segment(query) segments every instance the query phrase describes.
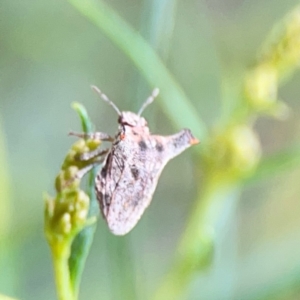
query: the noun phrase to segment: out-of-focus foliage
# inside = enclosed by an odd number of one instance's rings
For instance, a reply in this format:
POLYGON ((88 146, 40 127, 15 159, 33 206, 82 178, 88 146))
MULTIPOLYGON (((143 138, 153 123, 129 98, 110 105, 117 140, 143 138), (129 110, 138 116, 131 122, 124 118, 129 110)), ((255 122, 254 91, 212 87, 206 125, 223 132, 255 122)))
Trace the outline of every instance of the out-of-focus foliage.
POLYGON ((116 131, 117 114, 97 99, 89 89, 90 83, 100 86, 121 109, 136 111, 152 89, 147 83, 158 86, 164 93, 144 112, 152 131, 161 134, 170 134, 185 124, 204 136, 204 122, 209 130, 196 152, 188 151, 169 164, 163 174, 151 205, 136 228, 126 237, 113 237, 100 219, 82 279, 79 299, 164 299, 172 295, 200 300, 241 299, 299 299, 300 264, 299 177, 298 165, 299 161, 299 74, 294 71, 299 59, 299 13, 286 14, 297 6, 297 1, 158 1, 115 1, 108 3, 113 11, 107 10, 103 23, 94 25, 99 14, 85 14, 92 2, 101 9, 101 1, 37 1, 3 0, 0 12, 1 25, 0 144, 0 217, 0 293, 20 299, 56 299, 56 294, 51 257, 43 235, 43 211, 42 190, 54 194, 53 179, 59 171, 61 161, 74 141, 66 135, 70 129, 80 131, 79 122, 69 106, 74 100, 83 102, 98 130, 112 134, 116 131), (143 42, 134 42, 139 31, 160 55, 159 60, 147 50, 142 56, 143 42), (287 117, 287 105, 290 113, 284 122, 259 116, 264 115, 287 117), (259 52, 274 24, 278 24, 263 50, 259 52), (126 21, 120 31, 118 15, 126 21), (131 36, 130 26, 137 30, 131 36), (242 188, 242 182, 253 183, 242 188))

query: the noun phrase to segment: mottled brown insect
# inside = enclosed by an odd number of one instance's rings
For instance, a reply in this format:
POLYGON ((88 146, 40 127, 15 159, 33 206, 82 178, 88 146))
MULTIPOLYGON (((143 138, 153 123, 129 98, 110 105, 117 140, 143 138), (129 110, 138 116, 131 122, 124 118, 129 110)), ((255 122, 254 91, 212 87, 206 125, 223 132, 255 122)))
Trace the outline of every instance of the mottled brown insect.
MULTIPOLYGON (((90 153, 85 154, 80 158, 83 160, 88 160, 92 158, 99 157, 99 163, 103 163, 103 166, 97 175, 95 181, 95 190, 102 214, 107 223, 109 228, 114 235, 124 235, 130 231, 136 224, 147 207, 150 203, 160 175, 164 167, 169 160, 178 155, 190 146, 200 142, 194 137, 189 129, 184 129, 174 135, 168 136, 152 135, 149 130, 146 120, 140 115, 143 111, 154 99, 158 94, 158 89, 155 89, 152 94, 145 102, 137 114, 130 112, 122 112, 95 86, 91 87, 107 102, 115 109, 119 116, 118 120, 119 126, 116 136, 113 138, 107 134, 99 132, 93 133, 88 135, 75 133, 70 133, 73 135, 113 142, 111 148, 106 150, 98 149, 90 153)), ((80 171, 79 178, 94 166, 94 164, 80 171)))

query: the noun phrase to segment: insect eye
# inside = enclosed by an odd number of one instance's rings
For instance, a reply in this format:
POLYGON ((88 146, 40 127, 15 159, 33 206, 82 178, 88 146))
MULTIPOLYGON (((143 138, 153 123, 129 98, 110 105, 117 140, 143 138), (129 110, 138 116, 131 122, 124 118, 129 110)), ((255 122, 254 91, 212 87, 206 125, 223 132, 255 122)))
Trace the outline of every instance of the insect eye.
POLYGON ((128 126, 133 127, 135 126, 127 122, 122 122, 121 124, 125 126, 128 126))
POLYGON ((133 125, 124 120, 125 119, 121 116, 119 116, 118 121, 119 124, 123 126, 128 126, 133 127, 133 125))

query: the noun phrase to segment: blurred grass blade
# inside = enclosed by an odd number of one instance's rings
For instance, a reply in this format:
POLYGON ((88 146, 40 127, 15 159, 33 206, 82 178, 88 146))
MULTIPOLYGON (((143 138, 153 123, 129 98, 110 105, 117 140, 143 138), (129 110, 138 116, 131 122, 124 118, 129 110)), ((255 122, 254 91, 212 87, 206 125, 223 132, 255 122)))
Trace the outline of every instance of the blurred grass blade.
POLYGON ((0 123, 0 163, 1 167, 0 172, 0 189, 1 193, 0 198, 0 237, 7 237, 9 234, 9 229, 12 218, 10 204, 11 199, 10 188, 10 183, 9 172, 6 149, 6 144, 4 136, 5 136, 0 123))
POLYGON ((204 124, 198 115, 195 109, 183 91, 163 64, 152 48, 148 45, 142 37, 136 32, 110 8, 103 1, 85 0, 68 0, 79 12, 85 16, 100 29, 130 58, 141 71, 152 87, 160 87, 161 102, 166 113, 177 127, 189 127, 195 134, 200 139, 204 137, 206 132, 204 124))
POLYGON ((300 166, 300 145, 297 145, 290 148, 277 153, 270 156, 261 160, 255 172, 251 176, 246 179, 246 182, 252 183, 264 179, 266 179, 272 176, 279 175, 281 172, 288 171, 300 166))
MULTIPOLYGON (((162 61, 166 61, 169 55, 171 47, 171 43, 175 22, 177 4, 177 0, 144 0, 142 9, 139 33, 148 43, 162 60, 162 61)), ((145 96, 149 94, 149 86, 140 71, 135 69, 133 72, 131 83, 129 88, 130 92, 130 99, 135 99, 134 103, 136 103, 135 110, 139 109, 145 96)), ((147 117, 149 123, 155 123, 151 118, 147 117)), ((153 118, 154 109, 152 108, 152 116, 153 118)))
MULTIPOLYGON (((17 267, 17 257, 16 244, 14 238, 11 237, 10 233, 12 222, 14 219, 12 212, 12 198, 11 191, 12 184, 10 176, 8 161, 8 150, 4 131, 1 122, 0 123, 0 196, 0 270, 5 270, 5 272, 0 272, 0 280, 2 292, 11 294, 15 294, 15 289, 17 285, 19 273, 15 271, 17 267)), ((0 299, 11 299, 7 297, 0 295, 0 299)))
POLYGON ((176 13, 177 7, 177 0, 144 0, 142 18, 141 22, 142 34, 153 48, 159 55, 165 61, 169 55, 175 22, 176 13))
MULTIPOLYGON (((70 277, 72 286, 76 296, 78 292, 81 277, 84 267, 93 239, 94 234, 96 229, 96 223, 95 223, 87 227, 86 227, 77 235, 72 244, 71 250, 71 254, 69 260, 70 277)), ((89 210, 88 217, 99 216, 99 209, 97 201, 94 192, 94 188, 95 168, 89 174, 88 186, 86 191, 90 199, 90 205, 89 210)), ((83 130, 86 134, 92 130, 92 124, 90 120, 86 110, 83 105, 77 103, 73 103, 72 107, 78 114, 81 120, 83 130)))

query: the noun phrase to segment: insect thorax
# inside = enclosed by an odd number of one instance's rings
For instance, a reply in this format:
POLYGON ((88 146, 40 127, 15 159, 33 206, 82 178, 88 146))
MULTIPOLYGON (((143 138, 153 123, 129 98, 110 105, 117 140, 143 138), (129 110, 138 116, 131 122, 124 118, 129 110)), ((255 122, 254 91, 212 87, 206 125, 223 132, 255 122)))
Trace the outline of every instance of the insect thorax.
POLYGON ((137 136, 147 136, 150 134, 147 122, 144 118, 132 112, 122 112, 118 119, 119 125, 119 127, 117 135, 123 135, 123 139, 126 135, 128 138, 128 134, 136 137, 135 138, 139 137, 137 136))
POLYGON ((129 111, 125 111, 124 113, 123 111, 119 117, 118 121, 120 125, 128 125, 134 127, 147 127, 147 121, 142 117, 134 113, 129 111))

